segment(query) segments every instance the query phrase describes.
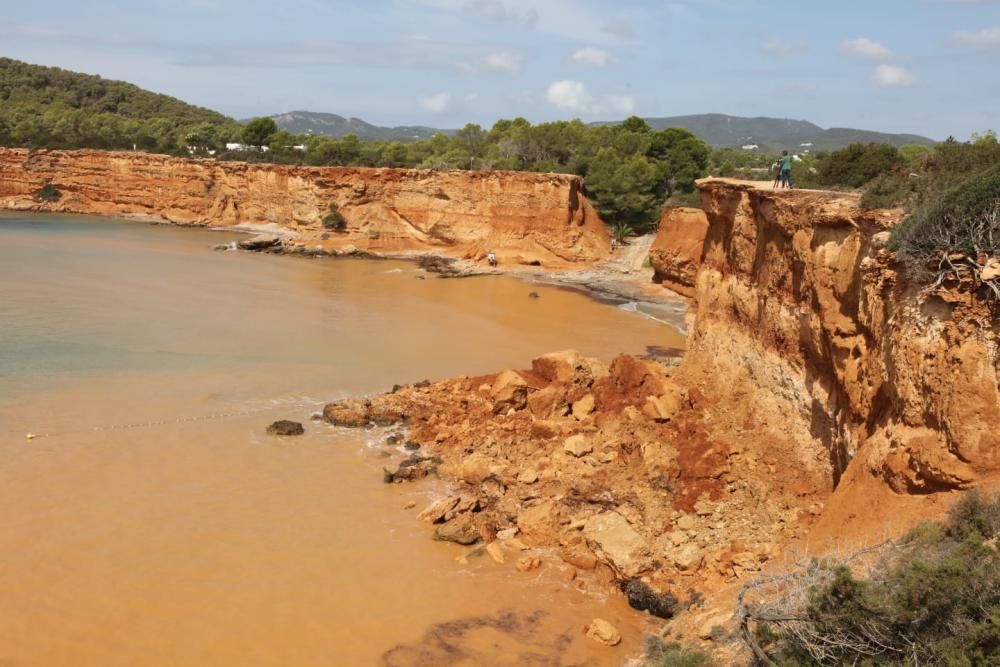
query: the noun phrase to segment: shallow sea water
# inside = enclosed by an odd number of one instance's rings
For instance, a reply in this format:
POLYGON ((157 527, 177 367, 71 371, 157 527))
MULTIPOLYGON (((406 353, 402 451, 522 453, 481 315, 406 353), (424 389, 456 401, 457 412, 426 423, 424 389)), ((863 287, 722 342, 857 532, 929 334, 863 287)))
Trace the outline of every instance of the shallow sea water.
POLYGON ((414 514, 444 488, 441 483, 382 485, 378 433, 347 431, 308 421, 324 402, 348 395, 384 390, 397 383, 528 366, 535 355, 570 347, 608 360, 616 354, 683 346, 677 331, 638 314, 596 302, 579 293, 499 278, 439 279, 406 262, 311 259, 211 251, 237 234, 82 217, 0 213, 0 601, 0 665, 612 665, 619 664, 636 648, 645 623, 616 596, 601 598, 579 592, 547 566, 529 575, 480 557, 459 565, 460 547, 433 542, 414 514), (626 642, 616 649, 597 647, 579 629, 597 615, 619 625, 626 642), (307 434, 283 440, 265 435, 264 426, 281 417, 305 422, 307 434))

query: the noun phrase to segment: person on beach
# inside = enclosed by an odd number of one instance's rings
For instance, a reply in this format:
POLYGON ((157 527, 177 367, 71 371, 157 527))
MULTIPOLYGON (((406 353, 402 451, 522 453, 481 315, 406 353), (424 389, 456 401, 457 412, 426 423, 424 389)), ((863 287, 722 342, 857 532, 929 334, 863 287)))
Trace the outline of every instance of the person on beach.
POLYGON ((495 254, 492 250, 487 254, 487 259, 489 266, 494 267, 497 265, 497 259, 495 254))
POLYGON ((617 238, 612 238, 611 241, 611 253, 615 252, 618 246, 618 242, 617 238))
POLYGON ((791 171, 793 160, 792 156, 790 156, 787 150, 782 151, 781 166, 781 170, 780 174, 782 187, 791 189, 793 186, 791 178, 791 171))

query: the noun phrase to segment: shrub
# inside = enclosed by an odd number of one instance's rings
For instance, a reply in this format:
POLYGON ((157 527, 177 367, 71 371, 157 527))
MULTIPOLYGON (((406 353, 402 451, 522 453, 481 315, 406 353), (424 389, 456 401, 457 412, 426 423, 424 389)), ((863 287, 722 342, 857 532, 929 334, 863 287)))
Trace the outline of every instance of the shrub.
POLYGON ((710 667, 714 664, 709 655, 700 651, 690 650, 677 643, 666 643, 657 637, 648 637, 645 642, 644 653, 646 657, 645 664, 649 667, 710 667))
POLYGON ((921 178, 900 170, 895 171, 877 176, 865 186, 860 205, 865 210, 902 207, 911 203, 917 194, 921 178))
POLYGON ((980 172, 940 196, 918 208, 913 214, 893 231, 889 247, 918 279, 929 275, 928 265, 942 254, 959 253, 973 257, 981 253, 991 256, 1000 255, 1000 165, 980 172))
POLYGON ((57 201, 61 198, 62 194, 51 182, 46 182, 36 195, 35 200, 42 202, 53 202, 57 201))
POLYGON ((845 560, 814 561, 800 571, 751 584, 746 590, 758 590, 764 597, 755 604, 747 604, 744 591, 740 596, 741 617, 759 621, 755 632, 742 633, 761 662, 776 661, 783 665, 915 665, 919 664, 1000 665, 1000 558, 995 541, 1000 531, 1000 496, 990 501, 971 491, 955 505, 945 522, 923 524, 899 542, 885 545, 880 556, 863 552, 845 560), (866 557, 873 561, 864 577, 857 572, 866 557))
POLYGON ((331 203, 329 206, 329 212, 323 219, 323 226, 325 230, 341 231, 345 230, 347 226, 347 222, 336 204, 331 203))
POLYGON ((822 184, 830 186, 845 186, 859 188, 880 174, 889 173, 904 163, 898 150, 891 145, 871 143, 867 144, 856 143, 833 152, 818 164, 819 179, 822 184))

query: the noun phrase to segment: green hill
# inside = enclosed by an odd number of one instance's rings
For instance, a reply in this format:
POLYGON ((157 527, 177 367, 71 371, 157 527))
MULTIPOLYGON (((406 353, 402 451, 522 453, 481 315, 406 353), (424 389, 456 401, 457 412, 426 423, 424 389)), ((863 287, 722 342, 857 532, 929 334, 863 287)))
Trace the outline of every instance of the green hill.
POLYGON ((172 97, 147 91, 132 84, 50 67, 34 65, 7 58, 0 58, 0 144, 60 148, 84 147, 99 148, 131 148, 135 145, 142 149, 171 152, 183 149, 192 138, 198 145, 216 145, 239 133, 239 123, 218 112, 191 105, 172 97))

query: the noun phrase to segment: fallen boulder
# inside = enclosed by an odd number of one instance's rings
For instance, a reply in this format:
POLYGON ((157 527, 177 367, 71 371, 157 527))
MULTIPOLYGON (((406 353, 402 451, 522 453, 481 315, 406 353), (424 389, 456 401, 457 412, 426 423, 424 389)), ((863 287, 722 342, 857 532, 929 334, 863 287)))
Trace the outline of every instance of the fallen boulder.
POLYGON ((607 646, 617 646, 621 641, 621 636, 618 630, 610 623, 600 618, 595 618, 591 623, 586 633, 586 636, 597 643, 607 646))
POLYGON ((649 548, 642 536, 631 526, 625 518, 616 512, 608 511, 594 516, 587 520, 583 528, 583 533, 589 545, 598 556, 609 563, 620 576, 627 578, 634 578, 649 567, 649 548))
POLYGON ((259 251, 274 247, 280 244, 280 238, 274 235, 261 234, 247 239, 240 240, 237 244, 239 248, 244 250, 259 251))
POLYGON ((526 381, 515 371, 509 369, 500 373, 493 382, 490 390, 494 401, 493 414, 504 414, 511 409, 520 410, 527 406, 528 389, 526 381))
POLYGON ((480 534, 470 513, 463 513, 452 520, 438 526, 435 531, 433 538, 434 540, 451 542, 463 545, 471 545, 477 543, 480 539, 480 534))

